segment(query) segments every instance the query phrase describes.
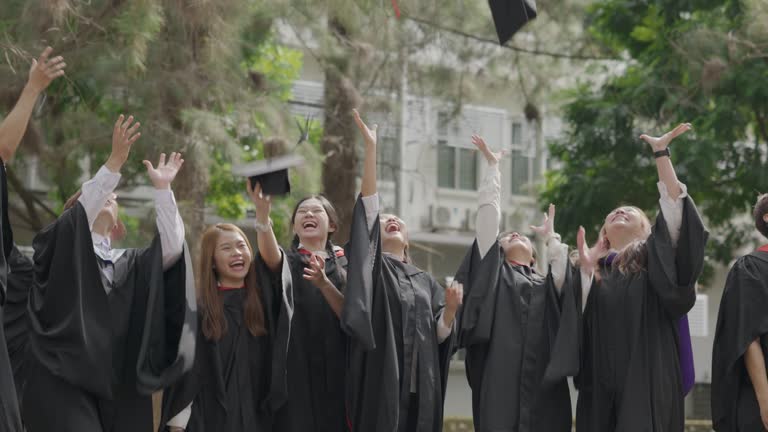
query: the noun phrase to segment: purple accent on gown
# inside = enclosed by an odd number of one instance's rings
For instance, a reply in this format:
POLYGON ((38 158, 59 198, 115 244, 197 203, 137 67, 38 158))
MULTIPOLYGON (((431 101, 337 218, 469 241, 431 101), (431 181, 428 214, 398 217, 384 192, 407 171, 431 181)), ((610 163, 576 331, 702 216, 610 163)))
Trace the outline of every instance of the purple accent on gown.
MULTIPOLYGON (((695 383, 695 369, 689 323, 687 314, 678 320, 677 324, 677 328, 679 339, 678 355, 679 359, 681 373, 683 396, 686 396, 692 389, 695 383)), ((603 258, 604 265, 610 266, 618 254, 614 252, 603 258)))

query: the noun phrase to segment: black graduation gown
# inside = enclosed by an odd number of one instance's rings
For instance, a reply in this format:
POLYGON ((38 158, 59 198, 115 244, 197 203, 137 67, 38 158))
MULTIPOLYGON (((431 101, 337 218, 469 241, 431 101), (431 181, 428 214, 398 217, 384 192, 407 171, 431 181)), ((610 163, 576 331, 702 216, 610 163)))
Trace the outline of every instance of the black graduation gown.
POLYGON ((459 347, 466 348, 466 375, 472 391, 473 420, 476 432, 546 432, 570 431, 572 427, 572 413, 567 377, 578 373, 579 361, 578 331, 580 315, 568 264, 565 282, 559 295, 550 272, 544 277, 532 272, 528 267, 508 264, 499 244, 494 245, 482 259, 475 241, 455 278, 464 284, 465 297, 459 323, 459 347))
POLYGON ((251 269, 258 275, 259 285, 267 330, 267 335, 255 337, 245 328, 243 317, 244 289, 221 291, 227 325, 227 331, 219 341, 209 341, 202 333, 202 322, 198 325, 197 350, 194 368, 175 385, 164 391, 160 431, 167 430, 167 422, 193 402, 191 416, 186 428, 187 432, 237 432, 248 431, 253 432, 270 431, 275 408, 285 402, 286 393, 285 380, 285 363, 292 312, 291 279, 287 264, 284 260, 282 273, 271 275, 267 267, 257 256, 251 269))
POLYGON ((438 344, 436 332, 437 319, 444 306, 444 289, 426 272, 382 253, 378 217, 369 235, 363 203, 359 198, 354 209, 350 240, 347 252, 349 262, 348 281, 342 320, 343 329, 350 335, 347 386, 348 415, 352 432, 440 432, 443 424, 443 404, 448 371, 448 364, 454 343, 453 333, 443 344, 438 344), (417 353, 416 395, 410 395, 413 354, 417 353), (409 416, 416 418, 417 427, 410 430, 406 428, 409 416))
POLYGON ((7 294, 3 314, 3 324, 10 361, 12 368, 18 399, 22 400, 25 381, 24 370, 25 360, 27 355, 28 337, 30 326, 27 305, 33 280, 33 265, 32 260, 23 255, 15 245, 8 260, 9 270, 7 281, 7 294))
POLYGON ((153 421, 151 393, 171 384, 193 366, 197 322, 194 284, 188 250, 170 269, 163 271, 160 239, 157 235, 148 249, 127 249, 114 264, 114 281, 107 295, 95 252, 85 210, 79 202, 34 238, 34 282, 29 302, 30 334, 30 359, 22 409, 25 424, 29 432, 68 431, 106 431, 113 432, 151 430, 153 421))
MULTIPOLYGON (((0 432, 22 432, 22 427, 18 401, 12 371, 12 366, 8 354, 3 326, 0 326, 0 432)), ((0 321, 2 323, 6 301, 8 266, 8 262, 13 245, 13 236, 8 217, 8 195, 6 175, 4 162, 0 159, 0 246, 2 250, 0 254, 0 321)))
POLYGON ((577 432, 678 432, 684 429, 684 400, 678 350, 679 345, 677 323, 694 305, 696 296, 695 284, 703 266, 705 244, 708 234, 690 197, 684 199, 683 214, 680 236, 677 247, 673 247, 663 215, 659 215, 645 246, 647 255, 647 271, 622 275, 617 268, 605 267, 600 268, 600 280, 594 279, 584 313, 581 370, 576 382, 580 392, 577 407, 577 432))
POLYGON ((752 384, 744 362, 744 355, 749 345, 758 337, 768 365, 768 252, 756 251, 738 259, 732 267, 729 273, 720 305, 713 348, 712 367, 713 372, 711 404, 714 429, 719 432, 732 432, 759 431, 763 430, 759 407, 752 384))
MULTIPOLYGON (((346 430, 345 402, 346 346, 346 336, 342 330, 338 318, 318 288, 302 277, 307 258, 294 246, 287 254, 293 280, 295 311, 291 325, 287 370, 288 386, 288 401, 276 414, 276 430, 283 432, 340 432, 346 430)), ((346 258, 341 249, 335 248, 329 243, 327 250, 329 257, 325 263, 325 271, 330 281, 343 293, 346 282, 346 258)))

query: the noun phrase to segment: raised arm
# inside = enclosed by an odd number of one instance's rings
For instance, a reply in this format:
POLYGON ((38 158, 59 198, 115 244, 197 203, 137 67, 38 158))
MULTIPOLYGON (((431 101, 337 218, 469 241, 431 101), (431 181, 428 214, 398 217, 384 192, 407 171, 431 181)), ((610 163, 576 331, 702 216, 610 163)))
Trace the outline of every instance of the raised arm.
POLYGON ((271 220, 269 216, 271 211, 271 196, 263 194, 261 184, 258 183, 253 187, 247 179, 246 186, 248 194, 256 208, 256 220, 257 242, 258 252, 269 269, 273 272, 280 272, 282 267, 282 254, 272 228, 271 220))
POLYGON ((556 290, 560 292, 564 283, 567 269, 568 251, 568 246, 562 243, 560 235, 556 233, 554 229, 555 213, 555 204, 549 204, 548 213, 545 213, 542 225, 530 227, 539 237, 543 239, 548 251, 547 255, 549 267, 549 271, 552 275, 556 290))
POLYGON ((608 250, 607 241, 601 234, 593 248, 588 248, 585 236, 585 229, 580 225, 577 235, 577 247, 579 258, 579 263, 581 286, 581 296, 582 313, 586 307, 588 295, 591 289, 591 284, 598 266, 598 260, 606 254, 608 250))
POLYGON ((85 182, 81 188, 81 193, 78 200, 83 206, 91 229, 96 218, 105 204, 111 197, 120 179, 120 170, 127 160, 131 147, 141 135, 138 131, 140 122, 133 123, 133 116, 129 116, 127 120, 121 113, 113 128, 112 145, 112 150, 109 158, 93 178, 85 182))
POLYGON ((49 59, 53 48, 47 47, 37 60, 33 60, 28 79, 20 97, 13 109, 0 124, 0 157, 4 162, 9 162, 15 153, 24 135, 37 99, 53 80, 63 75, 66 65, 63 61, 63 57, 59 56, 49 59))
POLYGON ((148 175, 155 189, 156 222, 161 241, 163 269, 168 269, 174 265, 182 255, 185 231, 183 221, 180 216, 173 192, 171 188, 171 184, 184 163, 181 153, 172 152, 167 161, 165 153, 161 154, 156 168, 150 161, 144 159, 143 163, 147 169, 148 175))
POLYGON ((499 227, 501 214, 500 209, 500 195, 501 191, 500 180, 499 161, 503 155, 503 152, 493 153, 480 135, 472 135, 472 142, 483 155, 488 163, 486 174, 479 190, 478 209, 476 215, 476 237, 481 258, 485 255, 496 242, 499 232, 499 227))
POLYGON ((650 145, 656 157, 656 164, 659 177, 658 187, 660 195, 660 201, 661 212, 666 222, 673 245, 677 245, 682 222, 682 213, 683 205, 682 200, 687 194, 686 187, 678 181, 669 153, 668 148, 672 140, 692 129, 690 122, 679 125, 674 129, 659 137, 651 137, 645 134, 640 137, 650 145))
POLYGON ((354 119, 363 137, 365 144, 365 150, 364 167, 361 188, 361 194, 366 213, 367 226, 370 231, 379 212, 379 205, 377 191, 377 131, 378 125, 374 124, 372 128, 368 128, 357 110, 353 110, 354 119))

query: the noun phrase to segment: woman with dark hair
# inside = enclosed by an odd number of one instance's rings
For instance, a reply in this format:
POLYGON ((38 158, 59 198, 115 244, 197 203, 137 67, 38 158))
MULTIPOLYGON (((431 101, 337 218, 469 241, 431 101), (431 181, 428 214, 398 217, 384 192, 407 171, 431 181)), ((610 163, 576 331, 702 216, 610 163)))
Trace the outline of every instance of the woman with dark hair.
MULTIPOLYGON (((729 272, 720 305, 714 342, 712 361, 712 395, 711 399, 713 427, 717 432, 739 432, 768 430, 768 376, 766 372, 766 361, 768 350, 768 244, 736 260, 729 272)), ((753 215, 755 228, 763 238, 768 238, 768 194, 761 194, 754 205, 753 215)))
POLYGON ((492 152, 481 137, 473 136, 473 143, 488 161, 488 172, 478 192, 479 202, 476 218, 476 238, 455 278, 464 284, 466 296, 459 321, 459 346, 466 349, 466 375, 472 391, 473 421, 477 432, 513 431, 526 432, 569 432, 572 427, 572 412, 567 378, 578 372, 578 306, 571 281, 567 245, 562 244, 554 230, 555 208, 552 204, 542 226, 530 228, 547 243, 548 255, 546 273, 540 275, 535 268, 536 255, 531 239, 515 230, 499 236, 501 182, 498 165, 501 154, 492 152))
POLYGON ((376 179, 376 126, 369 130, 355 110, 354 116, 364 138, 366 150, 361 195, 355 207, 348 251, 350 259, 347 288, 342 316, 343 327, 350 336, 347 397, 351 430, 357 432, 436 432, 442 430, 445 388, 453 338, 453 322, 462 298, 461 284, 455 283, 446 291, 427 273, 411 264, 408 254, 408 237, 406 224, 395 215, 379 215, 376 179))
MULTIPOLYGON (((296 204, 291 219, 294 235, 291 247, 285 254, 293 277, 295 312, 292 322, 287 364, 288 401, 278 412, 275 421, 275 430, 290 432, 314 431, 319 432, 340 432, 346 430, 344 395, 346 363, 346 336, 341 329, 339 319, 343 302, 343 293, 346 283, 346 258, 342 248, 333 244, 331 239, 338 226, 338 217, 332 204, 322 195, 311 195, 302 199, 296 204)), ((273 258, 267 257, 260 251, 266 262, 273 258)), ((262 224, 265 228, 269 225, 266 219, 262 224)))
POLYGON ((618 207, 607 215, 596 246, 590 249, 585 246, 584 229, 580 229, 577 237, 581 272, 581 287, 584 309, 584 320, 581 371, 576 381, 580 392, 577 407, 577 430, 593 432, 634 431, 678 432, 684 429, 684 397, 687 390, 683 379, 693 369, 690 363, 690 339, 687 335, 686 315, 696 300, 695 285, 703 265, 704 249, 708 235, 692 200, 687 194, 685 186, 679 182, 672 164, 668 147, 671 141, 691 128, 690 124, 682 124, 660 138, 641 136, 653 149, 658 171, 661 213, 653 226, 641 210, 630 206, 618 207))
MULTIPOLYGON (((254 252, 245 234, 235 225, 222 223, 208 227, 202 236, 197 281, 200 310, 200 322, 197 340, 196 362, 194 368, 181 382, 164 392, 161 430, 198 432, 207 431, 228 432, 251 431, 272 431, 273 410, 286 398, 283 377, 285 373, 284 357, 286 349, 291 306, 290 301, 290 277, 273 232, 270 227, 258 233, 258 246, 262 254, 277 257, 276 262, 267 262, 254 252)), ((261 187, 257 184, 254 190, 248 189, 256 208, 257 216, 268 217, 270 206, 269 198, 261 195, 261 187)))

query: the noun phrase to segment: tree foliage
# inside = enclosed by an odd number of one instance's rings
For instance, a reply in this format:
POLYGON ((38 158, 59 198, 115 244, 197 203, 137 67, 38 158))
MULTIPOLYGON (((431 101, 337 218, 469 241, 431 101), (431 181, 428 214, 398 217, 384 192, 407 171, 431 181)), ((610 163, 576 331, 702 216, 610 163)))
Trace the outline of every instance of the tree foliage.
POLYGON ((638 138, 641 132, 660 134, 680 122, 692 122, 695 132, 674 142, 671 149, 679 177, 685 182, 714 232, 710 256, 721 262, 729 261, 735 248, 749 242, 750 227, 734 218, 747 214, 759 191, 765 191, 768 178, 768 32, 764 25, 768 16, 768 7, 759 0, 640 0, 600 0, 589 9, 590 34, 601 44, 627 60, 625 68, 610 65, 592 76, 610 75, 603 83, 585 80, 569 92, 564 112, 569 128, 567 136, 551 145, 551 154, 561 161, 559 167, 549 173, 541 204, 552 202, 558 204, 559 228, 572 241, 580 224, 596 232, 608 211, 622 203, 632 203, 655 213, 657 197, 655 164, 648 148, 638 138))
POLYGON ((62 0, 35 2, 9 0, 0 8, 0 36, 4 62, 0 67, 0 80, 10 85, 0 89, 0 111, 8 112, 20 90, 31 58, 45 45, 52 45, 68 62, 67 76, 48 91, 46 101, 31 124, 11 174, 13 189, 27 206, 15 205, 11 208, 18 223, 34 232, 56 215, 55 207, 76 190, 84 175, 91 175, 109 154, 111 126, 119 113, 133 113, 142 124, 143 134, 123 172, 123 187, 147 185, 141 159, 156 159, 160 152, 183 151, 187 162, 174 185, 191 238, 201 231, 206 207, 211 205, 220 216, 235 218, 245 215, 244 183, 228 172, 232 163, 260 157, 260 144, 265 137, 293 132, 293 123, 286 108, 291 82, 297 78, 302 65, 302 53, 274 42, 269 2, 225 1, 176 2, 159 0, 105 1, 62 0), (20 176, 25 175, 24 156, 36 156, 50 200, 41 199, 38 191, 26 190, 20 176))

